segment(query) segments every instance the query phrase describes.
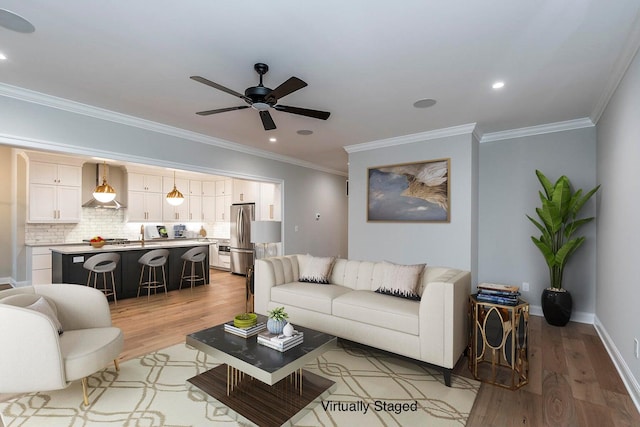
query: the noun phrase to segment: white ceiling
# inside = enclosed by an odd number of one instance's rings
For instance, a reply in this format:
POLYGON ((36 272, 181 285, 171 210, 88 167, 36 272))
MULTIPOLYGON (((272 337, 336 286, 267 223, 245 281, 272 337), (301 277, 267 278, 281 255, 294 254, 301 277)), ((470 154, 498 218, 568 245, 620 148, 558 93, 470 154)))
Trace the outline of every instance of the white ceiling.
POLYGON ((0 62, 0 82, 300 159, 336 171, 347 171, 347 154, 341 147, 476 122, 482 134, 594 116, 612 87, 612 77, 634 50, 628 43, 638 23, 639 0, 494 0, 487 2, 472 0, 406 0, 393 2, 373 0, 274 1, 163 0, 95 2, 83 0, 47 1, 1 0, 0 7, 26 17, 37 29, 29 35, 0 27, 0 51, 9 58, 0 62), (293 75, 307 82, 308 86, 280 100, 282 104, 332 112, 327 121, 274 111, 270 112, 278 128, 265 133, 256 110, 246 109, 202 117, 194 112, 245 104, 241 99, 188 79, 192 75, 200 75, 239 92, 259 81, 252 65, 257 62, 267 63, 271 69, 264 79, 265 86, 274 88, 293 75), (414 109, 413 102, 425 98, 437 99, 435 107, 414 109), (490 87, 495 80, 504 80, 505 88, 496 91, 490 87), (314 131, 310 137, 296 134, 301 129, 314 131), (267 142, 273 135, 279 142, 267 142))

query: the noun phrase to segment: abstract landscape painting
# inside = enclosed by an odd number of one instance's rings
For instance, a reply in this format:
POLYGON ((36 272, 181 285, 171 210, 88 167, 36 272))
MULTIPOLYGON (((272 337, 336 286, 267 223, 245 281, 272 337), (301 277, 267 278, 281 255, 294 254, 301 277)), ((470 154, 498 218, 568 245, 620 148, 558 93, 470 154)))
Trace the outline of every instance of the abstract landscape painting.
POLYGON ((450 159, 439 159, 412 163, 391 165, 369 168, 368 173, 368 204, 367 221, 383 221, 450 222, 450 159))

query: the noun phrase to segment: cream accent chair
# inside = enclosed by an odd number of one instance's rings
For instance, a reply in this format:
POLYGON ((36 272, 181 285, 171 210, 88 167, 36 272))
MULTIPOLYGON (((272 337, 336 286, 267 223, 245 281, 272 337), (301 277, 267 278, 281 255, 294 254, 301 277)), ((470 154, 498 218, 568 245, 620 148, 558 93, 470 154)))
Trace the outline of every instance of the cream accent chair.
POLYGON ((112 325, 108 301, 101 291, 81 285, 71 284, 49 284, 9 289, 0 292, 0 393, 19 393, 62 389, 78 379, 82 381, 84 404, 88 406, 87 376, 101 370, 113 360, 116 370, 120 370, 117 359, 122 350, 124 341, 122 331, 112 325), (48 316, 32 309, 24 308, 43 297, 55 311, 64 333, 59 335, 56 323, 48 316))

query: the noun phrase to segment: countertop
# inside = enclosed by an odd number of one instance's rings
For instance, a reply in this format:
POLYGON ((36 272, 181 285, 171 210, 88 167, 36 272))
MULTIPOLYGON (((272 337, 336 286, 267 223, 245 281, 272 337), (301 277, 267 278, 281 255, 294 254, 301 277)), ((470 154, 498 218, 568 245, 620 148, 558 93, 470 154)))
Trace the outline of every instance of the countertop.
POLYGON ((107 244, 100 248, 94 248, 88 243, 69 245, 52 245, 48 248, 53 252, 64 254, 72 254, 92 252, 102 252, 125 251, 147 249, 157 249, 183 247, 193 247, 213 244, 210 239, 193 239, 189 240, 179 239, 171 240, 148 240, 143 243, 138 241, 133 241, 127 244, 107 244))

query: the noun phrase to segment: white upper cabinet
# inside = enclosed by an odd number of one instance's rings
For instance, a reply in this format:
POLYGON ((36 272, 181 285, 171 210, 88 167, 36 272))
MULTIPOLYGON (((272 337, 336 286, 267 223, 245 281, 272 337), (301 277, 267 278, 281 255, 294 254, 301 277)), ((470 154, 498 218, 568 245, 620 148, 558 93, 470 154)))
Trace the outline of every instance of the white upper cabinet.
POLYGON ((202 196, 206 197, 209 196, 216 196, 216 182, 214 181, 203 181, 202 184, 202 196))
POLYGON ((31 160, 29 164, 29 202, 28 209, 30 222, 59 222, 76 223, 81 221, 81 199, 82 171, 81 164, 74 165, 35 161, 31 160))
MULTIPOLYGON (((131 171, 128 175, 128 191, 145 191, 158 193, 162 193, 163 187, 163 177, 158 175, 152 175, 136 173, 131 173, 131 171)), ((172 182, 169 191, 174 187, 172 182)))
POLYGON ((233 185, 231 179, 226 179, 222 180, 219 180, 215 182, 215 195, 218 196, 231 196, 232 194, 232 189, 233 185))
POLYGON ((259 183, 255 181, 251 181, 235 179, 233 181, 233 198, 232 196, 233 203, 257 203, 259 196, 259 183))

